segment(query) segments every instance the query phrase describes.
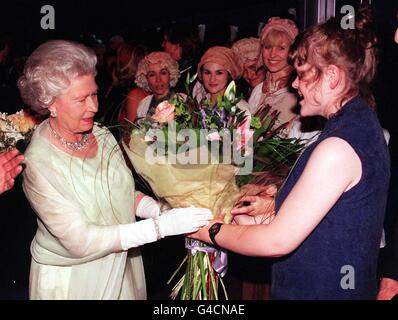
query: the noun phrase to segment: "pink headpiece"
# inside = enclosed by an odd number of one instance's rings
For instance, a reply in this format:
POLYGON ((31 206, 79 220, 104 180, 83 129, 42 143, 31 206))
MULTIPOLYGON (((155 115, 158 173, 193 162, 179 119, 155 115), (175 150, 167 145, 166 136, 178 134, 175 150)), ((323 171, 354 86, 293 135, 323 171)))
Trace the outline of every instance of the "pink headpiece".
POLYGON ((279 17, 273 17, 268 20, 267 24, 263 27, 261 35, 261 42, 262 44, 268 34, 271 30, 278 30, 283 31, 288 35, 292 42, 293 42, 299 31, 297 27, 293 21, 289 19, 282 19, 279 17))
POLYGON ((200 62, 199 62, 197 70, 199 79, 202 79, 201 68, 204 64, 209 63, 216 63, 224 67, 228 72, 233 80, 239 79, 242 75, 243 71, 243 62, 239 55, 236 52, 229 48, 220 46, 215 46, 208 49, 201 58, 200 62))
POLYGON ((260 40, 257 38, 250 37, 252 38, 244 38, 236 42, 232 45, 232 50, 233 50, 240 56, 244 63, 246 63, 252 61, 257 61, 259 55, 260 49, 260 40))

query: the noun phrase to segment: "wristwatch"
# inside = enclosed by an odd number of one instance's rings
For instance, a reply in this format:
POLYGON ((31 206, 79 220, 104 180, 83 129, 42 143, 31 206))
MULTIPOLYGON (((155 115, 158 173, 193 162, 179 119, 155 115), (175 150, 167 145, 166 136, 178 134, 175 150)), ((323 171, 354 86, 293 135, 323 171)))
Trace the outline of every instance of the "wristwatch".
POLYGON ((215 223, 209 228, 208 233, 209 231, 209 236, 212 242, 215 247, 219 247, 215 239, 215 237, 218 233, 220 230, 223 223, 215 223))

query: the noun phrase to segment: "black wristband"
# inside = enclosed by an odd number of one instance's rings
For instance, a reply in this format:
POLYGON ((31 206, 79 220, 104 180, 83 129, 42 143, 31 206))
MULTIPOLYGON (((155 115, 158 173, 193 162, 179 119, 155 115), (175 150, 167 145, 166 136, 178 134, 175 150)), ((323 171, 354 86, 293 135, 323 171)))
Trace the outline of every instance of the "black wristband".
POLYGON ((212 242, 215 247, 219 247, 215 239, 215 237, 218 233, 220 230, 223 223, 215 223, 210 227, 208 233, 209 231, 209 236, 212 242))

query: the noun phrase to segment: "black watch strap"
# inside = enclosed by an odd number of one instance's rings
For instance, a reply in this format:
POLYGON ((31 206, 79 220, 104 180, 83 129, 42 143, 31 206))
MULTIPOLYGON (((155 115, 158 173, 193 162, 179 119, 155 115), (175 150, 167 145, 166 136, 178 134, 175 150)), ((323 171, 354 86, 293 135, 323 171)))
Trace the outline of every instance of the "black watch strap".
POLYGON ((215 237, 218 233, 220 230, 223 223, 215 223, 210 227, 208 233, 209 231, 209 236, 214 246, 219 247, 215 239, 215 237))

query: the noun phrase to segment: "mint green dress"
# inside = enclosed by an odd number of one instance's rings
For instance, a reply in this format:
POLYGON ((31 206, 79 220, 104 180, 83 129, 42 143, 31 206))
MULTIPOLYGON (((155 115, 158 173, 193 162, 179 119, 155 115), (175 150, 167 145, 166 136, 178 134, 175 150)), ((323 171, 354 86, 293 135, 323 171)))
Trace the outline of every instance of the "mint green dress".
POLYGON ((38 229, 31 244, 30 299, 146 299, 146 290, 144 273, 141 255, 138 247, 122 252, 120 246, 119 224, 134 223, 134 181, 116 141, 107 129, 94 125, 93 132, 98 144, 98 152, 94 157, 82 159, 67 153, 51 143, 48 119, 36 129, 26 153, 23 188, 30 203, 37 215, 38 229))

